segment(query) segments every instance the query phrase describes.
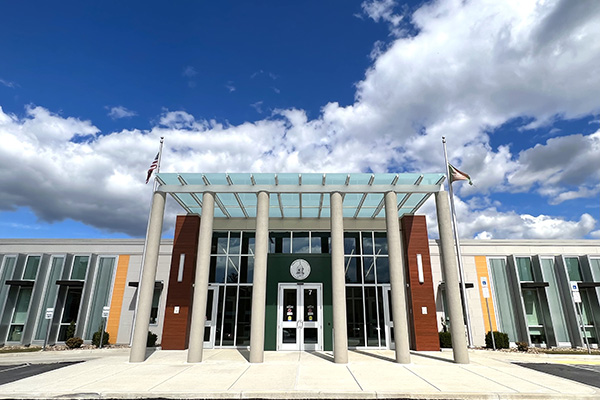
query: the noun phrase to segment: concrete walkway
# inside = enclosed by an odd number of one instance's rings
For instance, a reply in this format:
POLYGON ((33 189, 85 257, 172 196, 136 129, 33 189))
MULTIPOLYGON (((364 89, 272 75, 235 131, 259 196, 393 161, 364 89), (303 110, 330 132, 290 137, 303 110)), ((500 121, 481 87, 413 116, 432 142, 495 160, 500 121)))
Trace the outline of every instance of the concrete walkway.
POLYGON ((248 364, 248 352, 243 350, 205 350, 205 361, 199 364, 187 364, 185 351, 155 351, 144 363, 128 364, 129 349, 98 350, 8 354, 0 355, 0 365, 81 360, 87 361, 0 386, 0 398, 267 398, 350 398, 457 399, 600 399, 600 389, 514 365, 512 362, 600 363, 599 356, 555 356, 470 350, 471 365, 458 365, 451 362, 452 352, 412 352, 412 363, 407 365, 395 364, 393 351, 350 351, 348 365, 333 364, 330 352, 266 352, 264 364, 248 364))

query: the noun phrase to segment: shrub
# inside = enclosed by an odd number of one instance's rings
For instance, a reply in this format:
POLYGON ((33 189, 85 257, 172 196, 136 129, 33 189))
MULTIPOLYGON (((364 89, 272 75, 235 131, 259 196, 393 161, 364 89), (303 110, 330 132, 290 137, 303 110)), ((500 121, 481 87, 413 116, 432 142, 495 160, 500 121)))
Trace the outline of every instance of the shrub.
POLYGON ((100 347, 100 340, 101 334, 102 336, 102 346, 106 346, 108 344, 109 340, 109 336, 108 332, 104 331, 103 336, 102 333, 102 326, 98 331, 93 334, 92 340, 92 344, 96 346, 96 347, 100 347))
POLYGON ((525 352, 528 350, 528 343, 524 342, 516 342, 517 347, 518 351, 525 352))
POLYGON ((449 332, 439 332, 439 336, 440 346, 442 348, 452 348, 451 333, 449 332))
MULTIPOLYGON (((509 339, 507 334, 502 332, 493 331, 496 349, 509 348, 509 339)), ((491 333, 492 332, 488 331, 485 337, 486 348, 493 348, 491 333)))
POLYGON ((148 333, 147 340, 147 347, 155 347, 158 337, 157 335, 149 331, 148 333))
POLYGON ((66 340, 67 340, 74 337, 75 335, 76 328, 75 321, 71 321, 69 326, 67 327, 66 332, 66 340))
POLYGON ((77 337, 72 337, 68 339, 67 339, 65 343, 68 348, 72 349, 81 347, 83 343, 83 341, 81 338, 77 337))

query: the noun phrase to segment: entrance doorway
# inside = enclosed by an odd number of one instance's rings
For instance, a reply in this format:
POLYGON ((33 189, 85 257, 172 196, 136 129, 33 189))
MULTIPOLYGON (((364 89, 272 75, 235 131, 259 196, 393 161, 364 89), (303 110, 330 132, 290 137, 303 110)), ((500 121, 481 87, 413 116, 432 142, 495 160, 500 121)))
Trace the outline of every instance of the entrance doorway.
POLYGON ((389 343, 389 349, 393 350, 395 349, 394 326, 392 310, 391 291, 391 286, 383 286, 384 303, 385 333, 388 339, 387 343, 389 343))
POLYGON ((204 341, 204 348, 214 348, 216 332, 217 306, 218 291, 218 287, 209 287, 208 290, 207 297, 206 316, 205 320, 204 341))
POLYGON ((323 350, 323 296, 321 283, 279 283, 278 290, 277 350, 323 350))

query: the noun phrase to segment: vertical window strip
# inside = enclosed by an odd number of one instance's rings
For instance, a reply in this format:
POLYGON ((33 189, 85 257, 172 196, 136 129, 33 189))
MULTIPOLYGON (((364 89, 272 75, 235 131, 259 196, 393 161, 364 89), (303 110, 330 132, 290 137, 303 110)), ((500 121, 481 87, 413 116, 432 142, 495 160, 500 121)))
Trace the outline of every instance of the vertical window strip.
POLYGON ((179 266, 177 278, 177 282, 182 282, 183 280, 184 268, 185 258, 185 254, 183 253, 181 254, 180 255, 179 262, 179 266))

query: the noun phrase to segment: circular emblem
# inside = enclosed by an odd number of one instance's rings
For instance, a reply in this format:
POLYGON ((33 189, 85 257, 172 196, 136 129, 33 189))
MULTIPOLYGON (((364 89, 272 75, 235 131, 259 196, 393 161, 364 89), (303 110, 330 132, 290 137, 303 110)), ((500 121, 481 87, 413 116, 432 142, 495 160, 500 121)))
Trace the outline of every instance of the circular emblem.
POLYGON ((311 271, 310 264, 306 260, 302 259, 296 259, 291 263, 290 268, 290 272, 292 276, 297 280, 302 280, 306 279, 309 275, 311 271))

